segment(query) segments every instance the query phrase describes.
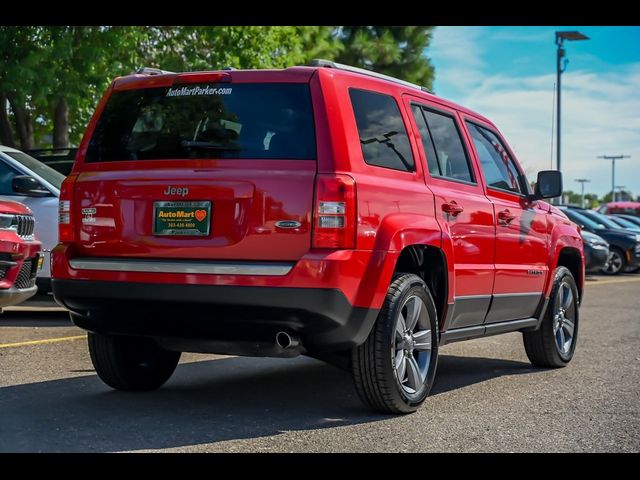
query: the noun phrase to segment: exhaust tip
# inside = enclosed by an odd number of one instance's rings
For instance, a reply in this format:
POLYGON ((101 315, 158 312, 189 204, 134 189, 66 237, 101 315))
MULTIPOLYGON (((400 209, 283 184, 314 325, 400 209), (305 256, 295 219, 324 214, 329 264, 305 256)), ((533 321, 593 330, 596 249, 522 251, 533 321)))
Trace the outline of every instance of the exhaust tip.
POLYGON ((276 343, 280 348, 285 349, 294 348, 299 345, 299 340, 297 336, 293 336, 286 332, 282 331, 276 334, 276 343))

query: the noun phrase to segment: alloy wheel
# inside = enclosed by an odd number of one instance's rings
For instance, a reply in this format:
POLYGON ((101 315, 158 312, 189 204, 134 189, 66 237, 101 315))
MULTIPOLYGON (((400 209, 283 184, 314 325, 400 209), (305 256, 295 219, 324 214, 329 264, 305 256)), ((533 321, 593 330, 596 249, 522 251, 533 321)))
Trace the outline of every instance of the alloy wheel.
POLYGON ((606 265, 605 264, 604 272, 611 274, 615 274, 619 273, 622 268, 623 264, 623 260, 618 251, 612 250, 606 265))
POLYGON ((393 364, 397 381, 405 392, 412 395, 420 391, 425 382, 431 360, 432 338, 432 332, 427 308, 422 299, 415 295, 411 295, 405 301, 398 314, 394 338, 394 353, 393 364))
POLYGON ((576 311, 575 300, 571 287, 567 282, 562 282, 559 287, 554 303, 553 331, 556 343, 556 347, 561 355, 567 355, 571 350, 573 342, 575 330, 576 311))

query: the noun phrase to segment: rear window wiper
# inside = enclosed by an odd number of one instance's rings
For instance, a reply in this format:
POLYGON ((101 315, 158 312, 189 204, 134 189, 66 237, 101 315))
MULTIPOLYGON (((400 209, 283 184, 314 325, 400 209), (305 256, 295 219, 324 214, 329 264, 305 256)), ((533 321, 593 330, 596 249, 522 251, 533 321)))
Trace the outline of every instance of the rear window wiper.
POLYGON ((191 141, 183 140, 180 145, 184 148, 197 148, 217 150, 240 150, 241 147, 234 145, 217 144, 217 143, 198 141, 191 141))

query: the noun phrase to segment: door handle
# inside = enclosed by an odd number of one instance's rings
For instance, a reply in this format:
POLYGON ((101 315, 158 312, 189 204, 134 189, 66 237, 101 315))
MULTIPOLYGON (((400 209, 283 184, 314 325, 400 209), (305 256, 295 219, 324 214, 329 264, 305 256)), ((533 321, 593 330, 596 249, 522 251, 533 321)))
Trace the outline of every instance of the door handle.
POLYGON ((462 212, 463 212, 464 208, 456 203, 455 201, 450 201, 452 202, 444 203, 442 205, 442 210, 446 213, 451 215, 455 217, 456 216, 462 212))
POLYGON ((512 214, 507 208, 506 210, 500 211, 498 214, 498 218, 500 222, 503 226, 508 224, 516 218, 516 215, 512 214))

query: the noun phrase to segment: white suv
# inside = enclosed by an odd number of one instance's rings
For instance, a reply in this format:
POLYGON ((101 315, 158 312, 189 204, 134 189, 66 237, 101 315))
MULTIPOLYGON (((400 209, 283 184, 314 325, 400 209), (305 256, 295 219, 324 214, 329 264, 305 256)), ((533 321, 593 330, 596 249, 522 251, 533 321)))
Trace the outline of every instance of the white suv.
POLYGON ((49 292, 51 283, 50 256, 50 251, 58 243, 58 200, 61 184, 65 177, 50 167, 23 152, 0 144, 0 197, 27 205, 33 212, 36 222, 35 233, 41 242, 44 255, 44 262, 42 270, 38 274, 37 281, 39 293, 49 292))

